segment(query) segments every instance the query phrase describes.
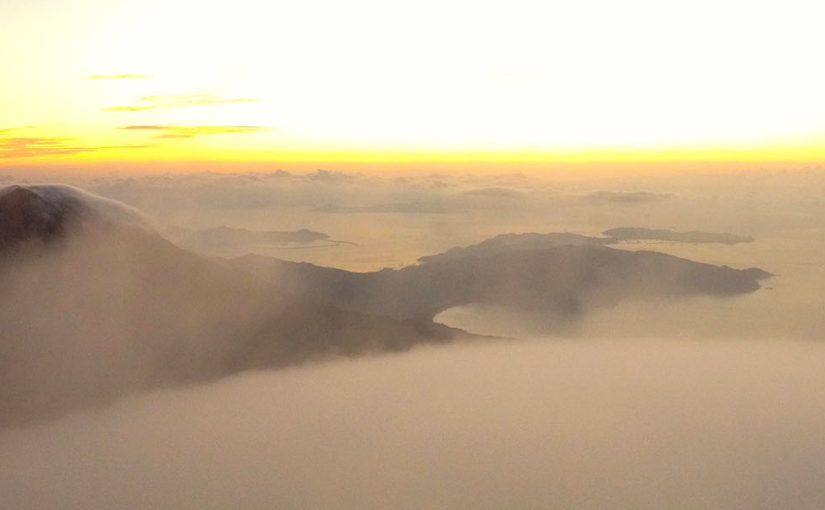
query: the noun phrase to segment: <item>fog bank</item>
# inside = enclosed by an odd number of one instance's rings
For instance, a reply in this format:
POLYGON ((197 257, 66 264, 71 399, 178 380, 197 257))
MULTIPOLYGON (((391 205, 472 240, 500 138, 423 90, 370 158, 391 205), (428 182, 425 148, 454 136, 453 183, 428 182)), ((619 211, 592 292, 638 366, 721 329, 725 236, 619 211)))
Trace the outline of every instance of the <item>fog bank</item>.
POLYGON ((501 342, 418 349, 406 354, 364 358, 275 372, 248 373, 208 385, 150 393, 42 425, 0 431, 0 506, 3 510, 137 508, 168 509, 416 508, 669 509, 817 509, 825 507, 825 441, 825 346, 815 343, 779 341, 658 340, 613 340, 501 342))

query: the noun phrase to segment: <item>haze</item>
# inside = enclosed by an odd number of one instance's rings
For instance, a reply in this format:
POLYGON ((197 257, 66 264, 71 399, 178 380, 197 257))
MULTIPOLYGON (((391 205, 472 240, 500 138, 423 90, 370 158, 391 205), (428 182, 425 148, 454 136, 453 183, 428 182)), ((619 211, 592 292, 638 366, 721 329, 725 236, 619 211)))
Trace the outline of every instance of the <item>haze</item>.
MULTIPOLYGON (((335 172, 203 175, 60 177, 65 181, 141 209, 167 237, 223 225, 254 231, 315 231, 337 242, 312 239, 189 247, 211 256, 253 253, 362 271, 411 264, 419 257, 478 242, 499 233, 573 231, 594 236, 618 226, 736 234, 753 240, 734 244, 651 240, 621 241, 614 248, 654 250, 735 268, 758 267, 775 274, 755 292, 727 298, 702 296, 665 300, 629 297, 613 306, 594 309, 560 329, 548 329, 517 310, 476 305, 448 310, 435 319, 471 332, 504 336, 512 340, 470 340, 444 347, 415 347, 409 352, 332 360, 328 357, 285 370, 247 372, 211 382, 136 394, 134 367, 146 366, 146 357, 132 358, 117 314, 89 324, 83 349, 101 349, 120 360, 103 374, 122 368, 126 395, 30 425, 19 425, 0 431, 0 507, 5 508, 407 508, 662 508, 819 508, 823 503, 821 445, 825 401, 821 339, 824 273, 821 264, 825 181, 815 169, 754 171, 746 182, 736 173, 609 179, 467 174, 386 176, 335 172)), ((51 293, 67 292, 63 306, 89 317, 109 305, 77 296, 97 293, 116 277, 80 284, 76 266, 51 293)), ((167 301, 165 307, 188 315, 185 334, 203 347, 223 340, 208 328, 216 312, 167 301)), ((60 327, 62 316, 17 307, 35 325, 60 327)), ((89 368, 97 362, 82 350, 61 361, 89 368)), ((38 175, 8 174, 3 181, 25 185, 38 175)), ((234 324, 246 323, 243 307, 227 307, 234 324)), ((118 260, 139 260, 139 253, 122 254, 118 260)), ((129 292, 147 292, 137 281, 129 292)), ((109 249, 97 243, 98 256, 109 249)))
POLYGON ((547 341, 438 348, 275 373, 247 374, 207 386, 152 394, 39 427, 5 432, 0 438, 0 481, 4 508, 96 509, 101 508, 338 508, 541 508, 816 509, 825 504, 821 481, 825 473, 825 456, 820 432, 825 424, 825 383, 822 345, 787 341, 674 340, 622 341, 615 338, 589 342, 547 341))
POLYGON ((825 509, 825 264, 825 73, 821 64, 823 5, 814 0, 576 1, 386 1, 4 0, 0 2, 0 472, 0 510, 513 508, 558 509, 825 509))

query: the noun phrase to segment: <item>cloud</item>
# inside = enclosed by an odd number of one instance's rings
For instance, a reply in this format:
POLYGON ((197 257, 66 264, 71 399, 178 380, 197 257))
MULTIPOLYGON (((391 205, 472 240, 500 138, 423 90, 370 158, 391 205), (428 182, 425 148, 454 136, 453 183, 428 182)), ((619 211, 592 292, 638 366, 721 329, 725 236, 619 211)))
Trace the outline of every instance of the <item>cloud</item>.
POLYGON ((28 129, 38 127, 35 125, 29 125, 25 126, 16 126, 12 127, 0 128, 0 135, 1 135, 14 132, 28 129))
POLYGON ((125 145, 118 145, 102 146, 94 148, 96 150, 101 150, 122 149, 139 149, 155 147, 158 145, 156 144, 127 144, 125 145))
POLYGON ((823 345, 811 342, 678 340, 664 337, 661 341, 539 342, 496 342, 418 350, 405 354, 336 362, 287 371, 248 373, 212 384, 151 393, 40 426, 15 429, 0 435, 0 490, 5 508, 79 510, 111 508, 185 509, 322 508, 332 510, 408 508, 540 508, 552 510, 638 509, 811 509, 824 507, 825 446, 819 433, 825 426, 825 378, 822 371, 823 345))
POLYGON ((682 232, 665 229, 653 229, 638 227, 623 227, 606 230, 603 235, 622 241, 649 240, 694 243, 711 243, 732 244, 752 242, 755 239, 749 236, 745 236, 728 233, 719 233, 699 231, 694 231, 682 232))
POLYGON ((457 205, 440 201, 429 201, 411 200, 409 201, 382 203, 368 206, 361 206, 345 205, 334 203, 320 206, 315 210, 325 213, 388 213, 411 214, 451 214, 463 212, 466 210, 457 205))
MULTIPOLYGON (((0 159, 7 159, 63 155, 67 155, 113 149, 136 149, 150 147, 150 144, 130 145, 95 146, 82 146, 72 143, 73 138, 61 137, 0 137, 0 159)), ((0 130, 0 134, 11 130, 0 130)))
POLYGON ((85 78, 91 80, 98 80, 121 79, 150 79, 155 77, 151 75, 133 74, 116 74, 112 75, 90 75, 85 78))
POLYGON ((501 198, 512 199, 521 198, 525 195, 520 191, 509 188, 501 187, 488 187, 484 188, 480 188, 466 191, 463 194, 467 196, 473 196, 495 198, 501 198))
POLYGON ((203 94, 191 94, 189 95, 160 95, 144 96, 140 98, 141 104, 109 107, 103 108, 103 111, 143 111, 155 109, 177 108, 181 108, 193 106, 214 105, 233 103, 254 102, 260 100, 257 98, 222 98, 218 96, 203 94))
POLYGON ((104 111, 142 111, 149 110, 153 108, 152 106, 118 106, 114 107, 108 107, 101 109, 104 111))
POLYGON ((586 198, 598 201, 608 202, 620 204, 629 204, 644 203, 659 200, 670 197, 670 193, 657 193, 642 191, 624 192, 626 191, 597 191, 587 195, 586 198))
POLYGON ((263 126, 225 125, 178 126, 170 125, 130 125, 119 128, 126 130, 136 130, 157 131, 162 132, 154 137, 163 139, 178 138, 192 138, 199 135, 252 133, 269 129, 263 126))
POLYGON ((51 137, 9 137, 0 140, 0 158, 7 159, 22 157, 31 157, 49 155, 59 155, 72 154, 91 151, 96 149, 88 147, 76 146, 66 143, 72 139, 67 138, 51 137))

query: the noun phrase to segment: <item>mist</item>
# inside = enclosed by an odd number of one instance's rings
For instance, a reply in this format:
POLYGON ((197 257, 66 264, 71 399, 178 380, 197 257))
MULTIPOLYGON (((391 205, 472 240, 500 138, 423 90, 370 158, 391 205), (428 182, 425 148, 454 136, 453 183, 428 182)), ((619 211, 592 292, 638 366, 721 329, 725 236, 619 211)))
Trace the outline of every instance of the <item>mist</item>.
MULTIPOLYGON (((196 246, 206 254, 232 257, 251 253, 357 271, 371 271, 417 263, 416 258, 483 241, 498 234, 529 232, 572 232, 591 236, 616 227, 633 227, 726 233, 755 238, 753 244, 732 246, 715 244, 702 251, 698 260, 730 264, 741 259, 753 267, 769 242, 771 249, 782 249, 782 244, 815 241, 825 229, 825 172, 804 166, 719 168, 696 164, 674 171, 661 164, 621 170, 551 167, 529 173, 505 166, 483 172, 455 167, 445 171, 338 171, 321 169, 312 172, 264 171, 253 173, 101 173, 90 175, 79 172, 47 173, 28 168, 0 175, 0 182, 65 182, 137 208, 156 219, 161 226, 198 231, 222 226, 257 231, 295 232, 305 228, 351 244, 322 243, 299 249, 277 244, 233 246, 196 246)), ((698 259, 690 244, 651 242, 631 245, 698 259)), ((783 269, 763 265, 759 266, 777 274, 783 269)), ((170 235, 175 242, 187 236, 170 235)))
POLYGON ((0 455, 0 510, 522 510, 825 510, 825 68, 816 64, 825 45, 825 1, 525 1, 243 0, 0 0, 0 455))
MULTIPOLYGON (((57 176, 63 181, 143 211, 152 227, 122 230, 119 223, 92 217, 65 240, 38 242, 21 251, 0 253, 0 505, 1 509, 206 508, 727 508, 823 508, 825 457, 819 431, 825 430, 824 267, 825 181, 817 172, 770 170, 743 181, 741 174, 563 176, 514 174, 372 174, 353 172, 57 176), (618 274, 650 278, 636 287, 611 277, 611 264, 589 265, 588 257, 523 258, 523 239, 553 239, 553 232, 636 263, 656 251, 682 260, 618 274), (756 267, 774 276, 731 289, 714 279, 700 292, 683 292, 696 282, 681 271, 693 262, 728 276, 756 267), (427 307, 442 298, 446 308, 466 282, 486 282, 469 294, 481 300, 443 310, 427 307), (648 235, 619 239, 601 236, 614 227, 648 235), (472 261, 504 246, 506 258, 476 265, 472 261), (371 293, 361 302, 350 281, 363 281, 371 293), (193 241, 215 231, 222 234, 221 243, 193 241), (562 297, 538 293, 542 288, 564 290, 562 297), (534 260, 559 260, 549 265, 525 264, 534 260)), ((40 182, 34 175, 0 177, 4 185, 40 182)))
POLYGON ((825 447, 819 433, 825 425, 825 353, 821 344, 781 341, 659 340, 620 340, 500 342, 418 349, 406 354, 363 358, 276 372, 249 373, 204 386, 151 393, 44 425, 0 432, 0 507, 9 509, 204 508, 453 508, 816 509, 824 505, 825 447))

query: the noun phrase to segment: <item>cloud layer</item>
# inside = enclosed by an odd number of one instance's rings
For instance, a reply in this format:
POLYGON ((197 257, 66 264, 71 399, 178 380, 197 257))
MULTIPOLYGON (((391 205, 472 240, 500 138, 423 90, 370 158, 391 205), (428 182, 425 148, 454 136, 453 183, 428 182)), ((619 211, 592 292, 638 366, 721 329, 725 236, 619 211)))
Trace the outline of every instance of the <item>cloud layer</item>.
POLYGON ((538 508, 552 510, 637 509, 815 510, 825 506, 825 447, 818 432, 825 428, 825 354, 821 345, 772 341, 624 341, 612 337, 603 341, 498 343, 419 350, 404 355, 377 357, 274 373, 247 374, 212 385, 151 394, 43 426, 0 433, 0 507, 17 510, 95 510, 107 508, 199 509, 323 508, 333 510, 446 508, 450 509, 538 508))

